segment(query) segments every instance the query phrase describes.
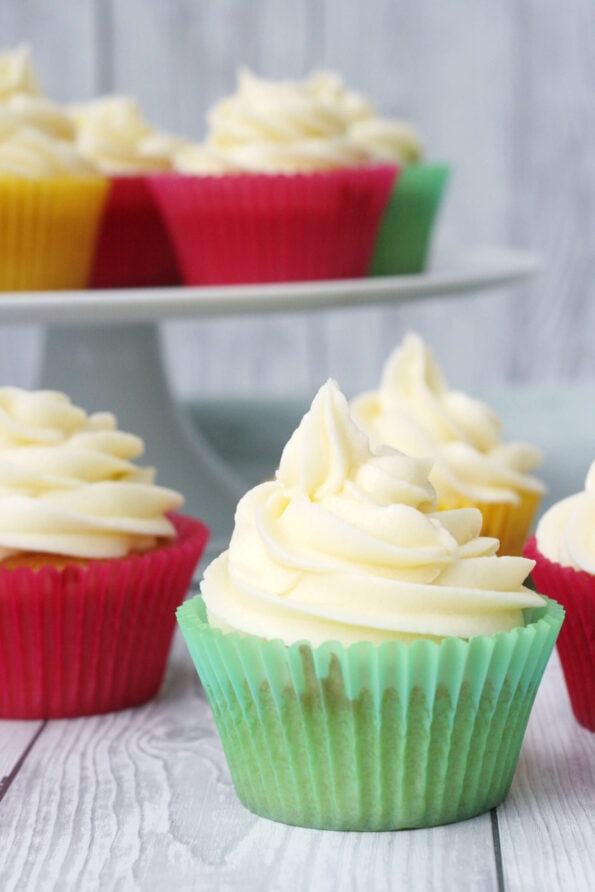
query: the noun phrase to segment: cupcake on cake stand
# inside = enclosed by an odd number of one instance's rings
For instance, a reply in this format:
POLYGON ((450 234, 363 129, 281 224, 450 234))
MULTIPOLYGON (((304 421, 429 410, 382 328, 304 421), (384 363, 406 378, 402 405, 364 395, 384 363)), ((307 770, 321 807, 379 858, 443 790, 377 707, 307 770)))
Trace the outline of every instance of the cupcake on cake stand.
POLYGON ((472 250, 435 262, 425 274, 332 281, 240 286, 184 287, 71 291, 3 293, 0 300, 0 323, 41 323, 48 326, 38 387, 63 390, 90 410, 111 409, 125 427, 141 435, 147 445, 146 463, 159 467, 159 482, 186 493, 186 512, 206 519, 212 531, 209 552, 220 551, 230 536, 236 502, 247 486, 216 452, 178 404, 165 373, 158 324, 161 320, 239 314, 252 314, 403 302, 408 300, 477 294, 532 276, 539 270, 539 259, 527 252, 495 248, 472 250))

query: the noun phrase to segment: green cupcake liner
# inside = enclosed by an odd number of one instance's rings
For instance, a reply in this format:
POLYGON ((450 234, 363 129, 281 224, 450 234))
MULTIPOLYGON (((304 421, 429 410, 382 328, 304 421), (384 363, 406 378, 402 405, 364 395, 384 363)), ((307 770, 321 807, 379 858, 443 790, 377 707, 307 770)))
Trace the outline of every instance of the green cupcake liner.
POLYGON ((442 164, 422 164, 407 164, 403 169, 394 188, 382 218, 376 240, 369 275, 381 275, 416 274, 425 269, 434 223, 450 174, 449 166, 442 164))
POLYGON ((178 621, 210 703, 237 793, 243 804, 256 814, 289 824, 322 829, 373 831, 425 827, 466 819, 489 810, 503 800, 511 783, 532 704, 565 614, 557 603, 548 599, 546 606, 526 612, 526 625, 511 632, 469 639, 447 638, 441 644, 420 640, 409 645, 396 641, 377 646, 364 642, 346 648, 332 641, 315 648, 304 642, 292 645, 231 633, 226 635, 208 625, 203 599, 199 595, 178 608, 178 621))

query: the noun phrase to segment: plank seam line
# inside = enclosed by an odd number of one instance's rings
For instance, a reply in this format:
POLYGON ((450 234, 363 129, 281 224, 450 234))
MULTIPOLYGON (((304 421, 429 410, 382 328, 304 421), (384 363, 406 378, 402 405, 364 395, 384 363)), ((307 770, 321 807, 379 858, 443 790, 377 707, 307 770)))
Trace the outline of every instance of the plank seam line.
POLYGON ((8 790, 20 771, 28 756, 47 724, 47 719, 41 725, 9 773, 0 779, 0 803, 8 791, 8 790))
POLYGON ((497 809, 493 808, 490 813, 493 842, 496 873, 497 885, 498 892, 505 892, 504 874, 502 858, 502 852, 498 818, 497 809))

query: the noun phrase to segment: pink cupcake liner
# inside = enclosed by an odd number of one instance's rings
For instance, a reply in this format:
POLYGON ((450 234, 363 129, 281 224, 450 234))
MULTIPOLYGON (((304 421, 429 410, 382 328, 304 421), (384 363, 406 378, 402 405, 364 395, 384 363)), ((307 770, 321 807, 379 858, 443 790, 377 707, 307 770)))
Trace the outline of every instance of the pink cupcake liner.
POLYGON ((386 205, 398 172, 394 165, 381 165, 321 172, 290 174, 244 174, 217 176, 155 175, 148 181, 167 225, 176 251, 185 284, 206 285, 351 278, 364 276, 368 269, 382 213, 386 205))
POLYGON ((590 574, 552 562, 539 552, 534 536, 525 545, 524 554, 537 562, 531 574, 538 591, 558 601, 566 609, 566 617, 557 643, 559 654, 574 715, 579 723, 590 730, 595 732, 595 578, 590 574))
POLYGON ((175 285, 181 282, 177 261, 166 226, 156 205, 145 176, 113 176, 105 217, 99 237, 91 283, 93 288, 145 287, 175 285))
POLYGON ((69 565, 60 570, 51 566, 35 570, 24 566, 11 570, 0 568, 0 719, 39 719, 72 717, 107 712, 138 705, 155 696, 161 684, 175 625, 175 610, 183 600, 208 538, 208 529, 200 522, 178 514, 171 517, 178 534, 177 540, 145 553, 112 560, 69 565))

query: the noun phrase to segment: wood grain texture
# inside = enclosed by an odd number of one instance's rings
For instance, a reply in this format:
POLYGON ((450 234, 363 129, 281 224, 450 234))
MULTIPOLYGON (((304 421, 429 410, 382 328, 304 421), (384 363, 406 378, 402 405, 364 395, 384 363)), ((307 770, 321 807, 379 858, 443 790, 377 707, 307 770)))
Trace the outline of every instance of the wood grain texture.
MULTIPOLYGON (((235 797, 211 715, 181 640, 176 640, 166 683, 159 698, 143 708, 94 718, 48 723, 0 806, 0 875, 3 890, 139 889, 262 890, 390 890, 403 887, 419 890, 497 889, 490 816, 431 830, 380 834, 327 833, 287 827, 257 818, 242 807, 235 797)), ((595 759, 593 736, 580 729, 570 714, 558 662, 554 656, 545 675, 530 722, 511 793, 498 813, 506 889, 587 892, 593 886, 593 778, 595 759)), ((0 754, 6 741, 0 724, 0 754)))
POLYGON ((540 689, 521 753, 519 764, 509 796, 498 812, 506 889, 514 892, 535 889, 551 892, 561 889, 587 890, 595 887, 595 735, 580 727, 572 715, 560 664, 556 652, 549 663, 544 681, 540 689))
POLYGON ((0 800, 6 790, 12 773, 19 760, 23 755, 40 729, 41 722, 0 720, 0 800))
POLYGON ((255 817, 240 805, 234 793, 210 712, 182 642, 177 639, 164 688, 159 698, 143 708, 94 718, 49 722, 0 806, 0 877, 5 890, 159 890, 171 888, 217 892, 224 890, 293 890, 297 892, 372 889, 384 892, 405 885, 416 890, 459 889, 461 876, 473 878, 474 889, 496 890, 495 863, 489 815, 455 825, 424 831, 375 834, 319 832, 277 824, 255 817))

